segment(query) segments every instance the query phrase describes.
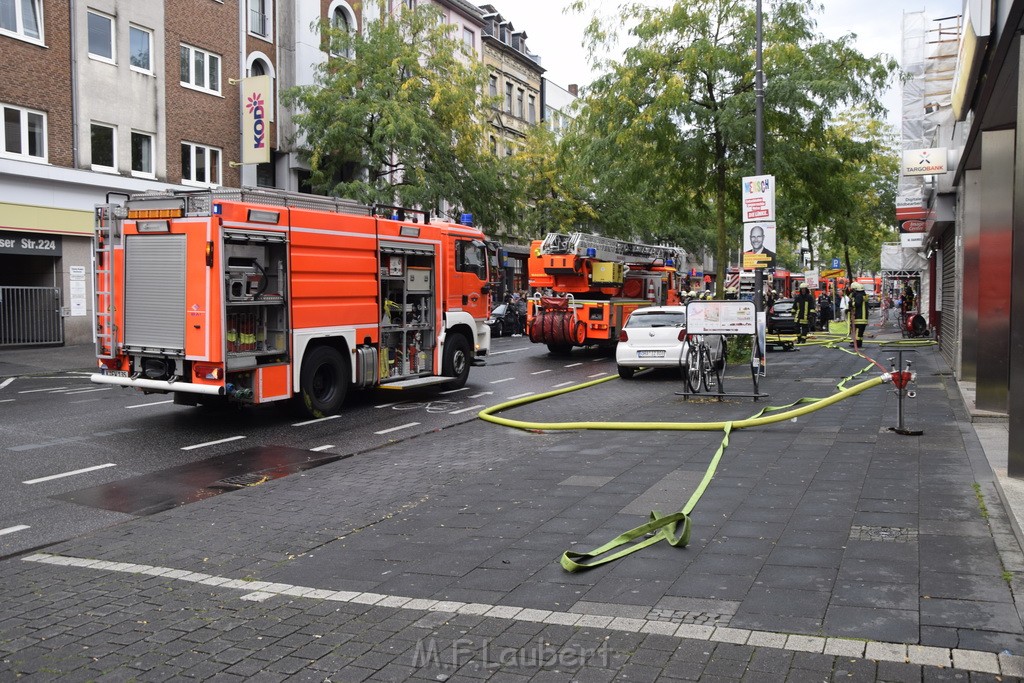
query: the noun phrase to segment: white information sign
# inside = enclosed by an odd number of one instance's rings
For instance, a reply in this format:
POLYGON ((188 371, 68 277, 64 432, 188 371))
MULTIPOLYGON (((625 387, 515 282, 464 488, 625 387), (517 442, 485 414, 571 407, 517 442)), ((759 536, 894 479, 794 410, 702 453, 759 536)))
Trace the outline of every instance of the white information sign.
POLYGON ((747 301, 697 301, 687 303, 687 334, 720 334, 751 335, 755 333, 756 318, 754 303, 747 301))
POLYGON ((901 247, 906 248, 920 249, 924 247, 925 237, 925 233, 902 233, 900 236, 900 241, 901 247))
POLYGON ((743 177, 742 182, 742 222, 775 221, 775 177, 770 175, 743 177))
POLYGON ((815 290, 819 288, 819 274, 817 270, 804 271, 804 280, 810 290, 815 290))
POLYGON ((901 170, 903 176, 914 176, 947 173, 947 148, 929 148, 923 149, 903 150, 903 161, 901 170))

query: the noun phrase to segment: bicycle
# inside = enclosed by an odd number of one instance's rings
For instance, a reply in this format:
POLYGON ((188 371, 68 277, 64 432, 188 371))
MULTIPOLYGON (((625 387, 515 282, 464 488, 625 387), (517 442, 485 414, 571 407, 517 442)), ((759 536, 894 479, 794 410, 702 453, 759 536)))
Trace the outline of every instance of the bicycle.
POLYGON ((722 377, 726 362, 726 341, 719 337, 720 351, 716 358, 712 353, 712 349, 704 335, 689 335, 686 362, 683 373, 688 393, 700 393, 702 388, 706 392, 724 393, 724 386, 722 377))

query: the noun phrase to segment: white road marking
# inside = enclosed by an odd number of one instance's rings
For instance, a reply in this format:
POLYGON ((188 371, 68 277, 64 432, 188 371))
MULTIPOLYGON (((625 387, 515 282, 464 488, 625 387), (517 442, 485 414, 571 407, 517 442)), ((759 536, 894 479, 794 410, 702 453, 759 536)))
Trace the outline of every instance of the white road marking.
POLYGON ((578 362, 576 363, 568 364, 563 367, 567 368, 570 368, 579 366, 583 364, 582 362, 578 362))
POLYGON ((1 383, 0 384, 0 389, 2 389, 6 387, 12 383, 16 378, 12 377, 5 380, 1 383))
POLYGON ((527 393, 519 394, 514 396, 508 397, 507 401, 508 400, 514 400, 520 398, 536 394, 534 393, 536 392, 525 392, 527 393))
POLYGON ((524 351, 529 349, 531 347, 521 347, 523 348, 518 348, 500 351, 491 351, 487 356, 492 356, 518 352, 524 351))
POLYGON ((608 358, 603 357, 599 357, 594 359, 593 359, 589 362, 601 362, 609 360, 608 358))
POLYGON ((473 399, 488 395, 492 395, 495 393, 493 392, 487 391, 489 392, 480 392, 476 394, 468 396, 468 398, 473 399))
POLYGON ((442 395, 453 394, 471 389, 468 387, 461 387, 461 388, 438 392, 442 395))
POLYGON ((0 403, 7 402, 12 402, 16 400, 14 399, 2 399, 4 400, 0 400, 0 403))
POLYGON ((539 371, 530 373, 532 375, 537 375, 552 372, 551 368, 539 371))
POLYGON ((404 401, 399 401, 373 406, 378 409, 390 407, 408 402, 403 400, 404 401))
POLYGON ((478 404, 473 406, 472 406, 458 410, 453 411, 448 414, 455 415, 471 411, 476 410, 483 407, 483 404, 478 404))
POLYGON ((299 427, 322 422, 339 418, 341 415, 331 415, 325 417, 292 424, 293 427, 299 427))
POLYGON ((608 375, 608 373, 606 372, 600 372, 602 373, 591 374, 593 375, 588 375, 588 378, 596 378, 608 375))
POLYGON ((18 525, 10 527, 4 529, 0 529, 0 536, 13 533, 31 528, 27 525, 18 525))
POLYGON ((229 442, 246 438, 245 436, 236 436, 227 438, 183 447, 180 450, 191 450, 213 445, 229 442))
POLYGON ((558 383, 560 384, 553 385, 553 388, 558 388, 570 385, 575 383, 572 381, 567 381, 569 382, 558 383))
POLYGON ((114 467, 115 463, 108 463, 106 464, 90 467, 68 472, 35 479, 23 481, 22 484, 34 484, 57 479, 76 475, 110 467, 114 467))
POLYGON ((164 400, 166 401, 161 401, 143 404, 139 404, 128 406, 126 406, 126 409, 132 409, 150 406, 166 404, 173 403, 173 400, 164 400))
POLYGON ((325 445, 310 449, 309 450, 316 452, 324 451, 329 449, 334 448, 334 445, 328 444, 329 445, 325 445))
POLYGON ((112 390, 116 387, 100 387, 102 388, 84 389, 80 389, 63 392, 66 395, 71 395, 87 393, 112 390))
POLYGON ((378 435, 386 434, 419 425, 419 422, 412 422, 396 427, 375 432, 374 433, 378 435))
POLYGON ((502 383, 510 381, 514 381, 516 379, 513 377, 508 377, 510 378, 505 378, 488 382, 491 384, 495 384, 502 383))
POLYGON ((66 387, 58 387, 54 388, 53 387, 49 388, 41 389, 25 390, 17 392, 20 394, 34 393, 41 392, 58 391, 63 390, 68 388, 66 387))

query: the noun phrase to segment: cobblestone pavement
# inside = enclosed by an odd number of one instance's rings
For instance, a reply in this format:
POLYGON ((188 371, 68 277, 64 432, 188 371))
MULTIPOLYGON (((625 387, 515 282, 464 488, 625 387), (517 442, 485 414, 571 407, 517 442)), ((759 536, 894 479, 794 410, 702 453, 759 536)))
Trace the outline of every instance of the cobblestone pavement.
MULTIPOLYGON (((1016 605, 1024 559, 994 488, 992 475, 940 354, 931 347, 914 353, 918 397, 908 404, 906 422, 923 436, 895 435, 895 399, 888 385, 795 420, 733 433, 716 477, 694 511, 691 543, 683 550, 659 543, 612 564, 577 574, 563 572, 556 560, 565 549, 588 550, 645 521, 650 510, 678 511, 699 482, 723 435, 719 432, 619 431, 525 432, 474 422, 397 443, 313 470, 156 514, 0 563, 0 681, 26 675, 33 680, 495 680, 797 680, 1012 680, 1024 673, 1024 629, 1016 605)), ((513 412, 525 420, 719 421, 746 418, 764 406, 745 400, 683 400, 674 382, 647 382, 642 376, 627 385, 619 380, 513 412)), ((831 393, 840 379, 865 367, 866 361, 841 350, 809 347, 771 355, 766 389, 772 406, 831 393)), ((744 390, 742 372, 731 372, 729 382, 744 390)), ((881 360, 891 354, 870 346, 867 353, 881 360)))

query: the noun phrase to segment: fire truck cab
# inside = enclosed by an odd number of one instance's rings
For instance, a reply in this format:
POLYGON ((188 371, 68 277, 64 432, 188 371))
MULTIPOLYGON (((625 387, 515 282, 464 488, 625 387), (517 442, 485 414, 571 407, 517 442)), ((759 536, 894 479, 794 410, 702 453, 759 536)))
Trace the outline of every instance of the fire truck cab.
POLYGON ((317 418, 338 412, 350 387, 404 388, 439 383, 462 387, 473 363, 481 363, 490 348, 490 333, 485 321, 490 308, 485 236, 473 226, 432 220, 428 213, 389 207, 369 207, 338 199, 262 189, 147 193, 97 207, 95 241, 96 342, 99 370, 91 381, 174 395, 175 403, 192 405, 231 401, 247 404, 294 400, 317 418))

